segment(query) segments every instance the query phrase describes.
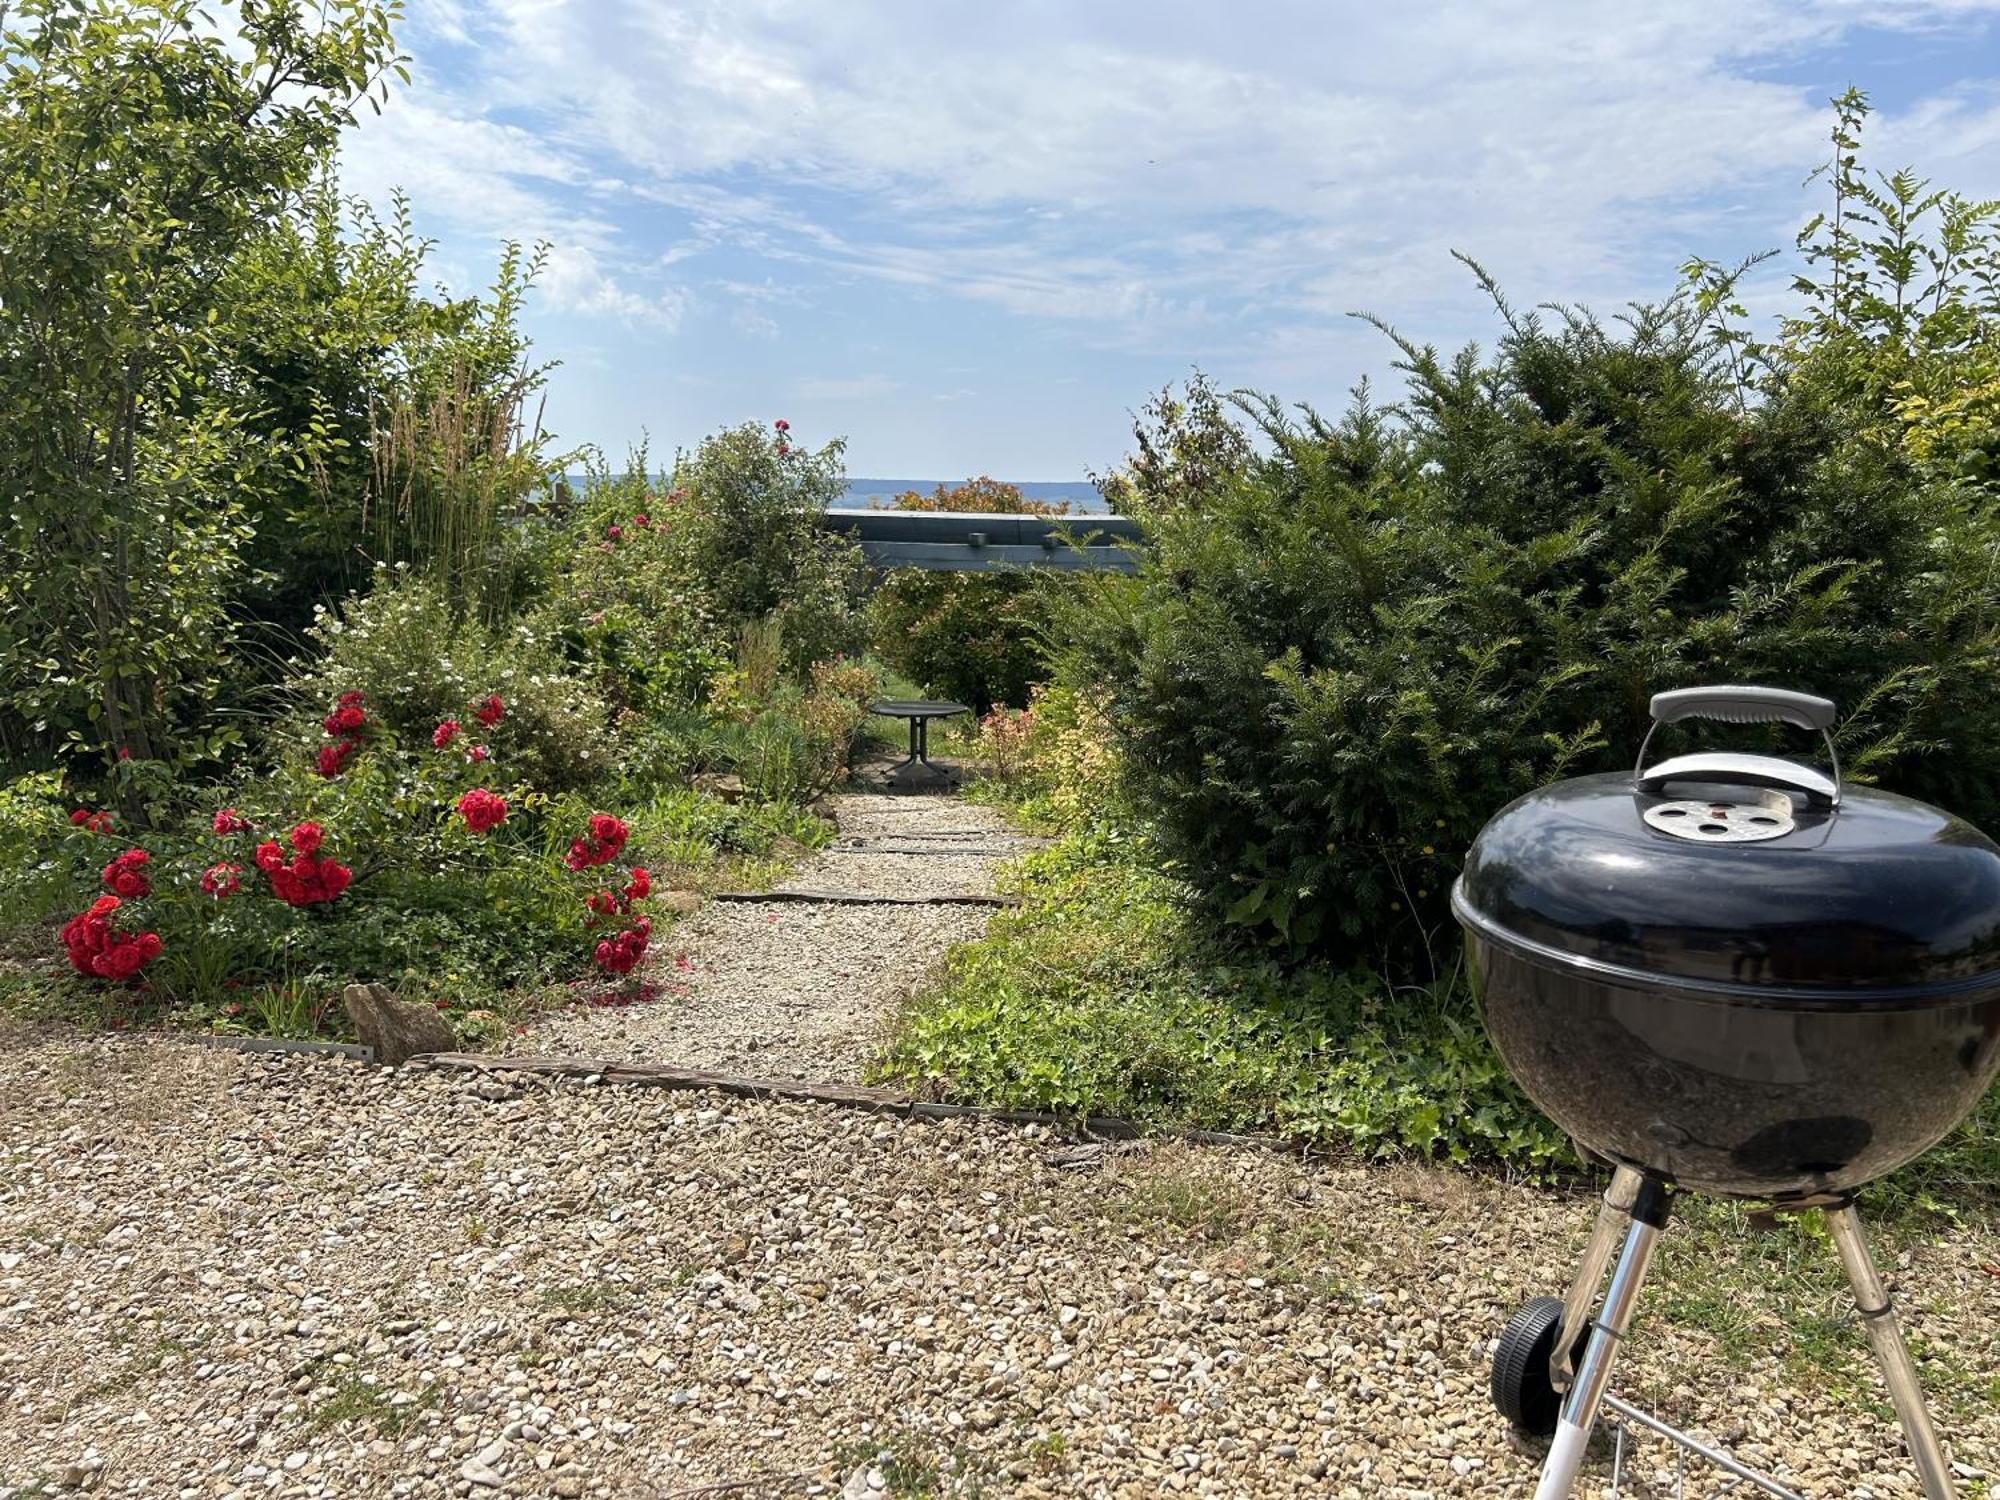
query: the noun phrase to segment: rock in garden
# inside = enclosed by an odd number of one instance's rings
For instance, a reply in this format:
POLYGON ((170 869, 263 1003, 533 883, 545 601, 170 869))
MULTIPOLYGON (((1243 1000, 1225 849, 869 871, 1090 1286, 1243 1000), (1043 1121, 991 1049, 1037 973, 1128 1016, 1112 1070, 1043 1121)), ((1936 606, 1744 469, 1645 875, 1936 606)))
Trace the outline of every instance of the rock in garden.
POLYGON ((373 1048, 377 1063, 396 1065, 420 1054, 457 1051, 458 1040, 451 1026, 435 1009, 398 1000, 383 985, 348 985, 343 992, 344 1003, 360 1041, 373 1048))

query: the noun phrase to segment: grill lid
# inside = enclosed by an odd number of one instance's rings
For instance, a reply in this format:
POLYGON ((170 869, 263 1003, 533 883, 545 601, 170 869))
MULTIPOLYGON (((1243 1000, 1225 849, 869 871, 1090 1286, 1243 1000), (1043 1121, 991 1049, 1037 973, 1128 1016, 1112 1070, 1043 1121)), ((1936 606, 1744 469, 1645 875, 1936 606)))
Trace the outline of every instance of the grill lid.
MULTIPOLYGON (((1828 1004, 1916 1001, 2000 974, 2000 847, 1966 822, 1924 803, 1871 788, 1843 787, 1837 774, 1759 755, 1689 755, 1645 767, 1643 746, 1638 770, 1562 781, 1518 799, 1487 823, 1469 853, 1452 901, 1461 921, 1476 932, 1567 967, 1622 971, 1629 978, 1744 999, 1828 1004)), ((1833 704, 1772 688, 1687 689, 1654 698, 1654 728, 1686 717, 1786 721, 1827 735, 1833 704)))

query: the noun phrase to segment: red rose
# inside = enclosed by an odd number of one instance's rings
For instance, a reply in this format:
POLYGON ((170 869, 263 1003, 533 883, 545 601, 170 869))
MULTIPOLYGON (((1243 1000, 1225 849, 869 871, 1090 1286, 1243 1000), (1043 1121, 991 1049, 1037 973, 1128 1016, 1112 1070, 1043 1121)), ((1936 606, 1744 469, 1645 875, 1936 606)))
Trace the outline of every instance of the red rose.
POLYGON ((74 826, 81 826, 85 824, 91 815, 88 809, 78 808, 73 810, 69 817, 70 823, 74 826))
POLYGON ((258 868, 268 875, 284 864, 284 857, 281 847, 274 841, 265 841, 256 848, 253 859, 258 868))
POLYGON ((447 718, 439 723, 433 732, 432 741, 434 748, 441 750, 449 746, 460 732, 460 723, 455 719, 447 718))
POLYGON ((357 690, 351 690, 341 694, 337 700, 337 706, 342 709, 362 705, 365 701, 365 694, 357 690))
POLYGON ((475 718, 483 726, 489 728, 500 722, 504 715, 504 706, 499 695, 489 695, 484 701, 476 706, 473 712, 475 718))
POLYGON ((467 827, 473 833, 484 834, 505 820, 508 808, 504 799, 487 789, 474 789, 465 793, 458 801, 457 808, 467 827))
POLYGON ((615 543, 621 540, 623 535, 623 528, 614 523, 607 526, 604 533, 606 540, 615 543))
POLYGON ((488 747, 482 744, 470 747, 466 752, 466 758, 469 763, 477 764, 485 762, 489 757, 488 747))
POLYGON ((360 734, 367 722, 365 711, 359 705, 348 705, 337 709, 323 720, 323 729, 330 736, 351 738, 360 734))
POLYGON ((646 529, 650 527, 651 523, 648 515, 642 512, 634 515, 631 524, 637 529, 646 529))
POLYGON ((616 858, 628 839, 628 829, 623 821, 609 814, 592 814, 587 835, 573 841, 565 861, 569 868, 577 871, 607 863, 616 858))
POLYGON ((774 425, 777 432, 785 433, 790 430, 789 422, 784 419, 778 419, 774 425))
POLYGON ((202 874, 200 885, 204 892, 219 901, 237 893, 240 888, 241 867, 233 863, 223 862, 212 866, 202 874))
POLYGON ((101 878, 105 888, 119 897, 129 899, 143 898, 150 893, 150 884, 143 867, 149 862, 149 853, 140 849, 130 849, 116 857, 101 870, 101 878))
POLYGON ((133 934, 118 932, 110 925, 110 916, 120 908, 120 901, 112 895, 97 899, 89 910, 70 919, 61 930, 60 939, 73 968, 82 976, 127 981, 161 952, 162 944, 156 932, 133 934))
POLYGON ((347 739, 323 747, 318 751, 316 768, 319 775, 328 779, 336 778, 343 773, 358 744, 357 740, 347 739))
POLYGON ((630 881, 623 892, 628 902, 648 898, 651 889, 649 872, 644 868, 634 868, 631 872, 630 881))
POLYGON ((311 855, 316 853, 322 843, 324 831, 322 825, 308 821, 296 825, 289 833, 288 840, 295 851, 301 855, 311 855))
POLYGON ((251 825, 233 808, 223 808, 216 813, 212 821, 212 830, 219 835, 227 835, 246 830, 251 825))
POLYGON ((650 927, 642 921, 612 938, 601 941, 595 946, 594 955, 597 965, 608 974, 628 974, 639 964, 648 944, 650 927))
POLYGON ((117 750, 117 759, 122 762, 131 760, 132 751, 127 746, 119 746, 117 750))
POLYGON ((607 915, 618 911, 618 899, 609 889, 600 889, 589 896, 586 901, 587 908, 594 913, 607 915))
POLYGON ((274 893, 289 905, 298 907, 331 902, 341 894, 351 882, 351 869, 332 860, 321 860, 302 852, 288 865, 281 862, 266 869, 274 893))

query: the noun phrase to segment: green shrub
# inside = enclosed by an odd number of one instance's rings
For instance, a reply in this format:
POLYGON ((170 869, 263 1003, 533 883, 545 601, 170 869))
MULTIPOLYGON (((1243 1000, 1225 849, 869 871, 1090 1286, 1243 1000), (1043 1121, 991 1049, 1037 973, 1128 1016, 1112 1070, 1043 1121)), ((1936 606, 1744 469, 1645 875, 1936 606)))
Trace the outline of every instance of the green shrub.
MULTIPOLYGON (((1546 322, 1512 316, 1491 360, 1404 346, 1413 389, 1398 426, 1363 396, 1339 422, 1242 403, 1267 449, 1193 487, 1132 486, 1149 544, 1136 585, 1095 589, 1072 615, 1064 681, 1105 691, 1134 800, 1157 816, 1163 848, 1224 920, 1282 943, 1419 980, 1443 970, 1454 944, 1445 899, 1461 853, 1486 818, 1513 797, 1559 776, 1630 766, 1652 691, 1706 681, 1766 681, 1827 694, 1842 704, 1841 755, 1851 777, 1880 778, 1990 824, 2000 818, 2000 577, 1992 512, 1855 434, 1838 409, 1786 386, 1748 403, 1685 298, 1608 329, 1574 313, 1546 322)), ((1170 429, 1145 435, 1150 452, 1188 443, 1170 429)))
MULTIPOLYGON (((1040 594, 1066 580, 1027 572, 947 573, 905 569, 890 573, 877 588, 869 603, 870 632, 877 655, 927 693, 966 703, 983 716, 999 704, 1025 708, 1031 688, 1046 677, 1035 629, 1046 608, 1040 594)), ((1066 508, 1026 499, 1016 486, 981 477, 956 487, 940 486, 931 496, 910 491, 893 501, 896 509, 1003 514, 1059 515, 1066 508)))
POLYGON ((381 729, 410 747, 427 747, 438 723, 453 718, 463 725, 461 749, 483 741, 508 774, 549 792, 588 785, 614 770, 615 748, 607 729, 611 706, 592 694, 548 636, 529 621, 489 629, 469 618, 455 621, 443 588, 425 577, 384 568, 371 594, 348 599, 338 610, 322 610, 310 634, 326 651, 296 685, 304 720, 294 737, 319 744, 318 720, 343 691, 361 691, 381 729), (472 706, 495 693, 503 700, 504 718, 489 728, 473 721, 472 706))
POLYGON ((862 632, 859 608, 864 572, 859 548, 851 539, 827 531, 820 522, 826 508, 845 492, 839 441, 813 452, 792 442, 786 430, 770 432, 750 423, 712 435, 675 465, 669 526, 681 565, 684 592, 702 594, 719 626, 731 637, 748 623, 774 617, 780 628, 788 668, 801 675, 812 663, 858 649, 862 632))
POLYGON ((703 701, 714 680, 728 667, 727 632, 698 573, 680 502, 655 487, 645 474, 642 448, 623 474, 593 473, 575 520, 553 538, 545 592, 524 617, 528 636, 559 651, 600 698, 617 710, 649 715, 672 714, 703 701))

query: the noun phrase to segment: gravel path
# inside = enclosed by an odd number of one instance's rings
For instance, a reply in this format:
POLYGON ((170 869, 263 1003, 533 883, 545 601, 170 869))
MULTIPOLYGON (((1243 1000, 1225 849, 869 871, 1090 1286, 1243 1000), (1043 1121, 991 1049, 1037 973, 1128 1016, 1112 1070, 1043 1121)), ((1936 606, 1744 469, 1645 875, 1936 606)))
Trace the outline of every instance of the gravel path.
MULTIPOLYGON (((624 1060, 640 1059, 762 1078, 855 1083, 900 1003, 950 947, 982 932, 992 910, 978 905, 877 905, 828 902, 711 902, 665 937, 650 970, 662 998, 643 1007, 574 1009, 552 1017, 523 1039, 520 1050, 624 1060)), ((832 846, 804 862, 778 889, 895 897, 992 895, 994 866, 1033 845, 991 810, 948 798, 852 794, 831 799, 840 833, 832 846)))
MULTIPOLYGON (((1024 1497, 1526 1496, 1533 1466, 1484 1403, 1488 1336, 1523 1296, 1548 1290, 1584 1235, 1586 1201, 1439 1172, 1309 1164, 1261 1153, 1162 1143, 1096 1155, 990 1122, 902 1123, 844 1110, 566 1083, 532 1086, 17 1028, 0 1032, 0 1498, 81 1486, 109 1496, 587 1496, 784 1495, 1024 1497)), ((1704 1334, 1661 1327, 1676 1298, 1731 1285, 1726 1255, 1662 1283, 1619 1385, 1793 1470, 1807 1495, 1913 1496, 1874 1386, 1759 1356, 1732 1370, 1704 1334)), ((1894 1271, 1959 1461, 1996 1468, 2000 1233, 1988 1223, 1943 1234, 1894 1271)), ((1861 1337, 1848 1316, 1826 1335, 1859 1359, 1861 1337)), ((1745 1317, 1771 1311, 1755 1291, 1735 1295, 1745 1317)), ((1839 1275, 1828 1256, 1812 1261, 1833 1299, 1839 1275)))

